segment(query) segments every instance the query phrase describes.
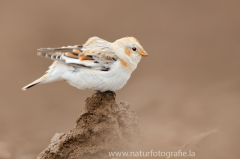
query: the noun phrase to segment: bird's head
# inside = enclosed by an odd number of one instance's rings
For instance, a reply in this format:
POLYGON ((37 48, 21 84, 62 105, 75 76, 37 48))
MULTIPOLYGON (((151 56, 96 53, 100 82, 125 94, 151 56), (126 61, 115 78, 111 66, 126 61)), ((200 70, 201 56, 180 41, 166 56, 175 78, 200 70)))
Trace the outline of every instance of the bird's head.
POLYGON ((145 50, 144 50, 142 46, 136 38, 132 37, 126 37, 115 41, 113 44, 114 49, 117 56, 131 65, 133 65, 132 66, 134 70, 142 57, 148 56, 148 55, 145 50))

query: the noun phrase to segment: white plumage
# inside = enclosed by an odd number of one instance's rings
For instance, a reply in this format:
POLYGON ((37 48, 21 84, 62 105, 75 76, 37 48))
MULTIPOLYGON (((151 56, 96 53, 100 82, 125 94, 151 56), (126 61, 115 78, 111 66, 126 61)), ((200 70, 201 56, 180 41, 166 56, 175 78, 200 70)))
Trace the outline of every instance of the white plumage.
POLYGON ((47 57, 52 59, 55 61, 49 68, 45 75, 37 80, 22 88, 23 91, 37 84, 46 83, 65 80, 71 85, 78 88, 83 90, 87 89, 92 90, 103 92, 108 91, 115 91, 121 89, 126 83, 130 77, 132 72, 135 70, 142 56, 147 56, 147 54, 143 48, 140 44, 135 38, 131 37, 127 37, 114 41, 116 42, 111 43, 97 37, 92 37, 83 45, 78 45, 65 47, 55 48, 47 48, 39 49, 38 55, 47 57))

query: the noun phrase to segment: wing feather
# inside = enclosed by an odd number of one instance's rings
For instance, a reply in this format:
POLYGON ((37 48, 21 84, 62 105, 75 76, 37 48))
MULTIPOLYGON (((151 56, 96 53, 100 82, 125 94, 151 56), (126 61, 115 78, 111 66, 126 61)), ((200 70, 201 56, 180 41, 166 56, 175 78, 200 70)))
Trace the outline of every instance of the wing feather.
POLYGON ((116 61, 117 61, 117 56, 116 56, 111 48, 111 43, 97 37, 92 37, 83 45, 77 45, 64 47, 52 48, 42 48, 38 49, 38 55, 53 59, 54 60, 64 62, 71 65, 71 64, 75 66, 77 65, 80 67, 86 67, 92 69, 100 70, 102 71, 106 71, 110 70, 110 66, 116 61))

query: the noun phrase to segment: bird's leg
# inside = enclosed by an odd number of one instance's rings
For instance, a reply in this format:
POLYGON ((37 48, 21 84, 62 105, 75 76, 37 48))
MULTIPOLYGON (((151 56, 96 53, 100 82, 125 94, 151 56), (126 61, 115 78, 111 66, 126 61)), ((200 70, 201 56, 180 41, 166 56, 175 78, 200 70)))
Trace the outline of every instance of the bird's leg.
POLYGON ((99 89, 96 94, 96 96, 97 96, 102 93, 101 91, 100 93, 99 89))
POLYGON ((98 94, 103 94, 108 98, 109 97, 108 93, 112 93, 114 96, 115 97, 116 97, 116 93, 113 91, 104 91, 106 92, 97 91, 96 96, 100 95, 98 94))
POLYGON ((108 93, 112 93, 114 96, 115 97, 116 97, 116 93, 113 91, 107 91, 103 92, 107 95, 108 98, 108 93))

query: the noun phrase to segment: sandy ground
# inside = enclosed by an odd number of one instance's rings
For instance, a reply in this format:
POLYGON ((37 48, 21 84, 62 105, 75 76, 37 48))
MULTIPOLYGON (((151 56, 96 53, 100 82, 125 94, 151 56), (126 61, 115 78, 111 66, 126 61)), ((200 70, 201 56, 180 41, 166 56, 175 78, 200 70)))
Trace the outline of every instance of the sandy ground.
POLYGON ((140 41, 149 55, 149 57, 143 59, 125 87, 117 92, 117 101, 127 101, 139 116, 142 135, 142 143, 139 149, 143 151, 177 151, 185 145, 196 152, 196 158, 239 158, 240 136, 240 65, 239 61, 240 57, 239 33, 240 21, 240 1, 218 0, 214 1, 200 0, 193 1, 181 0, 177 1, 157 0, 145 1, 141 0, 119 1, 36 1, 15 1, 0 1, 0 50, 1 54, 0 63, 1 78, 0 105, 0 158, 34 159, 49 144, 52 137, 55 133, 67 132, 74 126, 87 97, 91 96, 94 92, 79 90, 63 82, 37 86, 24 93, 19 89, 43 75, 52 61, 36 56, 36 49, 42 47, 54 47, 78 44, 83 44, 90 36, 98 36, 112 42, 124 36, 134 36, 140 41))
POLYGON ((108 152, 123 151, 127 151, 140 142, 140 138, 139 120, 136 113, 132 110, 130 105, 126 102, 116 103, 115 98, 115 94, 111 92, 107 92, 101 93, 97 92, 91 97, 87 98, 85 105, 79 117, 76 122, 76 126, 67 133, 56 133, 52 139, 48 147, 44 150, 38 155, 37 159, 106 159, 110 157, 108 152))

